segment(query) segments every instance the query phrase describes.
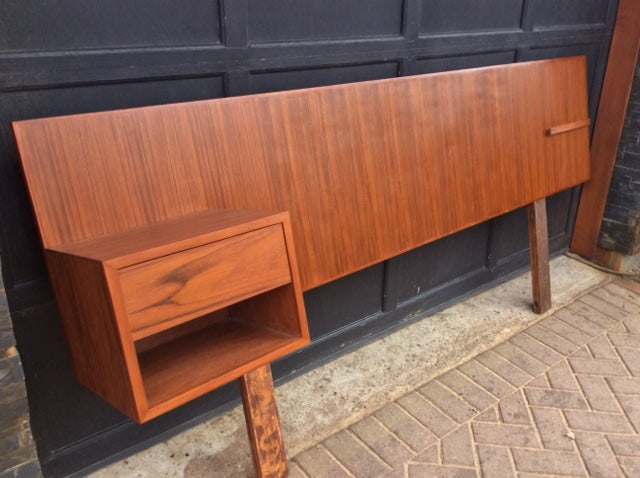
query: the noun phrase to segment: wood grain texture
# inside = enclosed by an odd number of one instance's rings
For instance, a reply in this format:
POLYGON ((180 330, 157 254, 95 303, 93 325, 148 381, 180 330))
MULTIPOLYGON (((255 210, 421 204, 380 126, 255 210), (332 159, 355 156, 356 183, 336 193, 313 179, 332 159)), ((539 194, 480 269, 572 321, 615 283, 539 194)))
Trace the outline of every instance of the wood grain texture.
POLYGON ((46 258, 51 274, 52 284, 60 313, 76 376, 82 384, 126 414, 136 419, 140 418, 147 406, 132 339, 128 334, 128 326, 114 316, 115 306, 108 292, 110 279, 108 270, 99 262, 47 250, 46 258))
POLYGON ((142 421, 147 421, 234 380, 238 379, 255 368, 265 365, 300 348, 309 342, 305 339, 260 326, 243 322, 230 318, 198 331, 187 334, 179 338, 141 353, 139 357, 144 386, 148 398, 149 408, 142 417, 142 421))
POLYGON ((122 268, 150 260, 154 258, 179 252, 248 232, 277 223, 284 224, 290 220, 287 212, 281 212, 258 210, 207 210, 163 221, 127 229, 75 242, 62 244, 47 248, 52 250, 75 255, 106 263, 115 268, 122 268))
POLYGON ((274 392, 273 381, 270 366, 266 365, 244 375, 240 380, 241 386, 243 405, 256 472, 259 478, 283 478, 289 476, 285 449, 274 392))
POLYGON ((13 124, 44 245, 50 247, 161 221, 209 209, 264 209, 289 210, 304 291, 575 185, 589 179, 587 128, 547 137, 548 128, 588 118, 585 58, 567 58, 288 92, 20 122, 13 124))
POLYGON ((620 0, 603 86, 598 108, 591 146, 591 160, 592 179, 584 185, 579 204, 571 247, 571 251, 589 259, 593 258, 595 251, 610 184, 631 90, 640 47, 640 3, 636 0, 620 0))
POLYGON ((529 240, 531 263, 531 271, 533 298, 533 309, 535 313, 540 314, 548 311, 551 307, 551 295, 549 261, 548 227, 547 223, 546 204, 546 199, 541 199, 528 206, 528 218, 529 240))
POLYGON ((546 134, 549 136, 560 134, 576 130, 576 129, 585 128, 590 125, 590 119, 586 119, 577 121, 560 125, 553 126, 546 131, 546 134))
POLYGON ((78 380, 120 410, 139 422, 145 422, 238 378, 249 371, 278 359, 308 344, 309 336, 294 251, 286 250, 293 245, 288 213, 214 210, 59 246, 56 250, 46 249, 51 275, 78 380), (247 306, 240 304, 250 296, 247 306))
POLYGON ((184 321, 233 304, 291 282, 291 277, 282 228, 279 224, 263 228, 138 264, 121 270, 119 277, 128 316, 133 332, 172 319, 184 321))

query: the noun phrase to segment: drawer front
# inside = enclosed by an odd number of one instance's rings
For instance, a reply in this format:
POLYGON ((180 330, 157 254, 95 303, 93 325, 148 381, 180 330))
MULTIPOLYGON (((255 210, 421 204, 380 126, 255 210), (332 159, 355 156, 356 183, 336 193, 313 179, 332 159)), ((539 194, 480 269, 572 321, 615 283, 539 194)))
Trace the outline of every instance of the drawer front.
POLYGON ((282 226, 278 224, 122 269, 119 275, 125 306, 132 329, 137 330, 172 319, 187 316, 197 316, 229 305, 290 282, 291 278, 282 226))

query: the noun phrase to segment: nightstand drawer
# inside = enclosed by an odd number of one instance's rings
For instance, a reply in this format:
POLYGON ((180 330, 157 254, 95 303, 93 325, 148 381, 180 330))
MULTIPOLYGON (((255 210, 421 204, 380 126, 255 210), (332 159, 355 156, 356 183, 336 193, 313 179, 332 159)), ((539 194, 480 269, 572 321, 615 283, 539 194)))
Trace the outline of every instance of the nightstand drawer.
POLYGON ((133 331, 178 318, 188 319, 222 308, 247 298, 290 282, 291 277, 282 226, 277 224, 219 241, 122 269, 119 275, 126 311, 133 331))

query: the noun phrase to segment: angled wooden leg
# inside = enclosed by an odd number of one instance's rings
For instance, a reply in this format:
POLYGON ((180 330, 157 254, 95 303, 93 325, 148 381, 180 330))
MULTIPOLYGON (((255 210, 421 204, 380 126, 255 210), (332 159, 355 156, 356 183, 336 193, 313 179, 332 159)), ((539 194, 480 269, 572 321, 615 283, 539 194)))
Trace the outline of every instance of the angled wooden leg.
POLYGON ((259 478, 278 478, 288 476, 287 460, 278 412, 275 398, 273 382, 270 365, 268 364, 244 375, 240 380, 244 410, 256 473, 259 478))
POLYGON ((548 233, 546 206, 546 201, 544 198, 533 203, 528 206, 528 219, 532 280, 533 302, 533 309, 535 313, 540 314, 545 312, 551 308, 551 298, 549 264, 548 233))

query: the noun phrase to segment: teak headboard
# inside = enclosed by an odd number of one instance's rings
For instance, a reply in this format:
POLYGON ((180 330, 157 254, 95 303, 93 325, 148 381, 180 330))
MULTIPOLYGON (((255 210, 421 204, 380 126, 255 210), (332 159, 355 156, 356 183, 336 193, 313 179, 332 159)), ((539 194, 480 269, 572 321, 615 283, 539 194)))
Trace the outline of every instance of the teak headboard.
POLYGON ((588 127, 562 132, 563 126, 588 126, 585 58, 567 58, 295 91, 19 122, 14 127, 33 204, 45 248, 181 216, 206 209, 266 209, 290 211, 304 291, 586 181, 589 177, 588 127))
POLYGON ((545 198, 589 179, 589 141, 585 58, 568 58, 295 91, 18 122, 13 127, 78 381, 139 422, 147 421, 239 377, 253 452, 259 476, 285 476, 287 464, 275 403, 269 363, 309 343, 302 292, 522 206, 528 206, 535 310, 540 312, 550 308, 545 198))

